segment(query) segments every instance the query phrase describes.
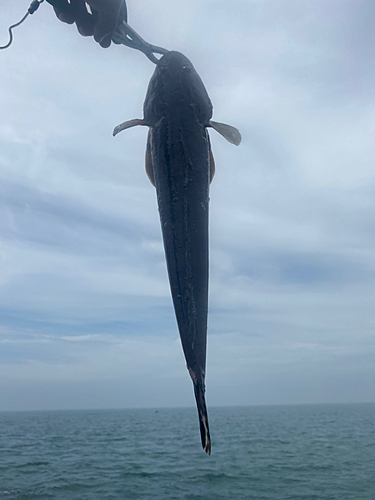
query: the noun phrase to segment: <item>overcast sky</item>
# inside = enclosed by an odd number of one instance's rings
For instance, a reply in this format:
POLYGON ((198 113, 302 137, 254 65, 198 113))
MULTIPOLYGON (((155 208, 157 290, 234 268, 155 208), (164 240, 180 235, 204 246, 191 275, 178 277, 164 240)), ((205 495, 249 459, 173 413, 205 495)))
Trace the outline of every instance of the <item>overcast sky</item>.
MULTIPOLYGON (((375 173, 375 4, 373 0, 164 0, 128 0, 129 22, 149 42, 182 52, 191 59, 204 82, 214 106, 214 119, 239 127, 244 140, 238 149, 210 130, 217 171, 210 193, 210 300, 207 371, 207 399, 209 406, 375 401, 375 173)), ((145 56, 121 45, 105 50, 55 18, 52 8, 46 2, 14 32, 14 44, 0 56, 0 410, 194 406, 193 390, 182 353, 167 278, 155 192, 143 170, 147 128, 137 127, 112 138, 113 126, 132 118, 141 118, 144 97, 154 66, 145 56)), ((0 8, 0 44, 7 43, 7 26, 21 19, 30 1, 2 0, 0 8)))

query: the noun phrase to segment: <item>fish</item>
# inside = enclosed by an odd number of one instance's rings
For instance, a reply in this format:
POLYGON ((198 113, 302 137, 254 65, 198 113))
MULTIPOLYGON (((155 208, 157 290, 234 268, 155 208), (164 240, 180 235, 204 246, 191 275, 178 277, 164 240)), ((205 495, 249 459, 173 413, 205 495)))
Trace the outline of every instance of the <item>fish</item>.
POLYGON ((144 119, 129 120, 117 126, 113 132, 114 136, 123 130, 139 125, 149 127, 145 157, 146 173, 156 190, 168 273, 175 314, 188 371, 192 380, 198 413, 202 446, 207 455, 211 454, 211 442, 205 396, 205 386, 209 269, 209 187, 216 170, 207 128, 214 128, 230 142, 238 146, 241 141, 241 135, 237 129, 229 125, 212 121, 213 107, 203 82, 189 59, 180 52, 170 51, 159 59, 149 84, 143 108, 144 119))

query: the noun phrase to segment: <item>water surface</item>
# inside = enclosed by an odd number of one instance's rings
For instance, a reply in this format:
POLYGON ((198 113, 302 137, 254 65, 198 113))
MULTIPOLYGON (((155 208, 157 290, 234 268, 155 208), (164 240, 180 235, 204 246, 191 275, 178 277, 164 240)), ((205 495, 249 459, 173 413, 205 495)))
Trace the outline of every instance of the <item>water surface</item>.
POLYGON ((28 412, 0 413, 0 500, 119 500, 123 499, 152 500, 235 500, 239 499, 296 500, 375 500, 375 404, 352 405, 318 405, 210 408, 209 413, 212 438, 212 457, 207 457, 201 449, 197 416, 194 408, 183 409, 28 412))

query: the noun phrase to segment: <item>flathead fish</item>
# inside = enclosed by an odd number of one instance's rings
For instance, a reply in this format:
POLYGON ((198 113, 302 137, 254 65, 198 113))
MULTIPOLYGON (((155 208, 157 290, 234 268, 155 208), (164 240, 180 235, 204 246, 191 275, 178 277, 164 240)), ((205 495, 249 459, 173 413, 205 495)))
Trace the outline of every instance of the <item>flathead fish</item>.
POLYGON ((149 127, 146 152, 146 172, 156 190, 171 292, 183 350, 193 384, 199 419, 202 445, 207 455, 212 451, 205 397, 205 378, 208 304, 209 251, 208 238, 209 200, 209 186, 214 174, 215 168, 207 127, 213 127, 230 142, 237 145, 242 141, 238 130, 228 125, 212 121, 212 104, 202 81, 189 59, 179 52, 171 51, 164 55, 158 62, 154 73, 150 81, 144 104, 144 118, 127 121, 115 128, 113 135, 133 126, 144 125, 149 127))

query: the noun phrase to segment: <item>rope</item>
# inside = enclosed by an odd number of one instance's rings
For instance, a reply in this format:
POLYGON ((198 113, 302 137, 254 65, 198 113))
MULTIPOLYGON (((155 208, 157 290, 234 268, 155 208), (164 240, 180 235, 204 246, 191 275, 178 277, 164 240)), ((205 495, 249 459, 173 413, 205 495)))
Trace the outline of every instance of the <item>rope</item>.
POLYGON ((12 43, 13 42, 13 38, 12 29, 22 24, 29 15, 29 14, 33 14, 44 0, 33 0, 30 5, 27 12, 24 16, 18 23, 11 25, 8 29, 10 38, 8 43, 4 46, 0 46, 0 50, 8 48, 12 43))
POLYGON ((24 16, 18 23, 11 25, 8 29, 10 37, 9 41, 6 45, 2 46, 0 46, 0 49, 5 49, 9 47, 12 43, 13 39, 12 29, 18 26, 23 23, 30 13, 28 11, 24 16))

